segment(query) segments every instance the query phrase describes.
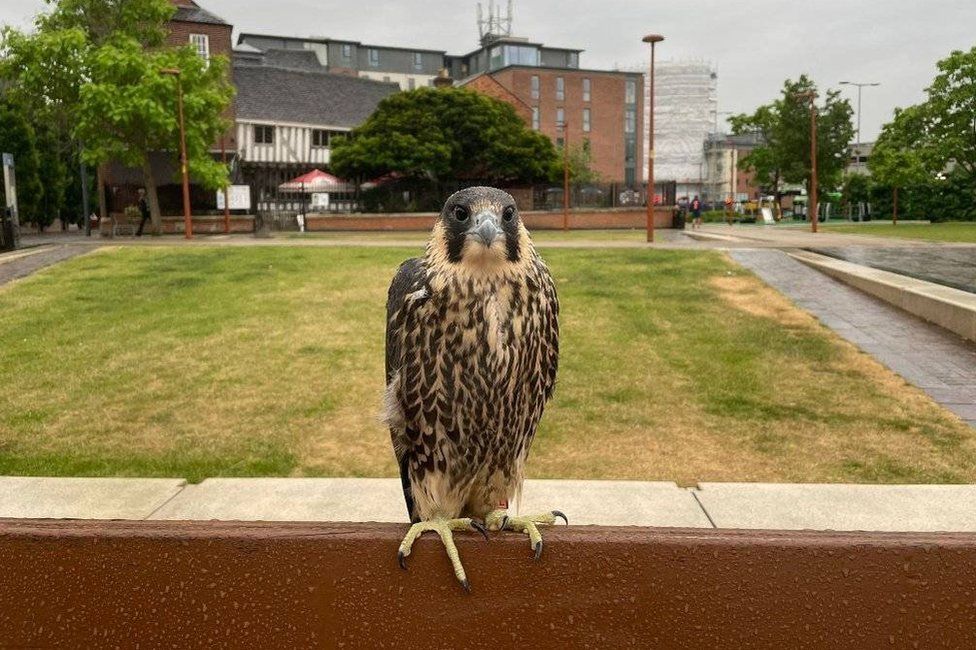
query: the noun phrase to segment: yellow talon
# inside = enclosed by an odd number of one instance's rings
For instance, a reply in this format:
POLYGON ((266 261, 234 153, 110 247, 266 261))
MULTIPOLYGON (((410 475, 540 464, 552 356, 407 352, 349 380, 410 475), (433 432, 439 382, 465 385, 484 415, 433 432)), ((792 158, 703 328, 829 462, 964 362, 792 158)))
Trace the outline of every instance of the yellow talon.
POLYGON ((470 587, 455 544, 453 538, 453 531, 460 530, 474 530, 482 533, 487 540, 487 534, 483 525, 476 521, 469 518, 461 518, 457 519, 434 519, 413 524, 401 543, 398 552, 398 561, 401 567, 406 570, 405 558, 410 555, 413 543, 423 532, 434 531, 439 535, 454 569, 455 574, 465 591, 470 591, 470 587))

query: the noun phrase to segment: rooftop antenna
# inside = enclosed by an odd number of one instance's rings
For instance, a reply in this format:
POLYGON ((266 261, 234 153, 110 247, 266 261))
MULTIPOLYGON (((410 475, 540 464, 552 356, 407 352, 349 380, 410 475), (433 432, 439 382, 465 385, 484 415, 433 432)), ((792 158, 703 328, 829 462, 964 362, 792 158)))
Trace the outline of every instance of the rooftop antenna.
POLYGON ((513 17, 513 0, 508 0, 506 13, 503 16, 501 6, 496 4, 494 0, 487 0, 487 16, 483 10, 482 3, 477 4, 479 34, 482 45, 486 45, 491 42, 503 37, 511 36, 513 17))

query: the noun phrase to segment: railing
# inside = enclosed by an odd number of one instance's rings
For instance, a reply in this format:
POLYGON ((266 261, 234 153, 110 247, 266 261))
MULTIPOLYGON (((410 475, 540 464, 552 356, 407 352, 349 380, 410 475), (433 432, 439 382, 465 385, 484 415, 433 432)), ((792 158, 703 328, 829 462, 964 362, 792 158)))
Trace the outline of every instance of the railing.
POLYGON ((406 573, 397 567, 396 548, 407 527, 389 524, 286 524, 191 522, 107 522, 0 520, 0 647, 252 647, 267 648, 366 647, 841 648, 976 647, 976 534, 833 533, 582 527, 547 528, 543 559, 534 562, 526 539, 513 533, 495 534, 487 542, 475 534, 459 533, 456 541, 473 588, 470 595, 460 590, 438 540, 425 537, 417 543, 406 573))

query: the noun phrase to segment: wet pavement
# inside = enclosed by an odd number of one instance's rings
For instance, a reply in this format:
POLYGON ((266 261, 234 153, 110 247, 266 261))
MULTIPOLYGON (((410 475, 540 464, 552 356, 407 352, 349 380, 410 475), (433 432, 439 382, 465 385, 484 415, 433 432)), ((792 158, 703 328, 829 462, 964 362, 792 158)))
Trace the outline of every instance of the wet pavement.
POLYGON ((827 276, 797 261, 782 251, 766 250, 736 250, 729 253, 736 261, 750 269, 767 283, 794 301, 798 306, 814 315, 825 325, 931 396, 938 403, 955 413, 972 426, 976 428, 976 345, 952 333, 827 276))
POLYGON ((0 255, 0 285, 29 275, 41 269, 90 251, 93 249, 73 246, 45 246, 37 249, 26 248, 0 255))
POLYGON ((915 278, 951 287, 976 294, 976 247, 917 246, 910 248, 886 248, 855 246, 827 247, 809 248, 810 251, 850 262, 915 278))

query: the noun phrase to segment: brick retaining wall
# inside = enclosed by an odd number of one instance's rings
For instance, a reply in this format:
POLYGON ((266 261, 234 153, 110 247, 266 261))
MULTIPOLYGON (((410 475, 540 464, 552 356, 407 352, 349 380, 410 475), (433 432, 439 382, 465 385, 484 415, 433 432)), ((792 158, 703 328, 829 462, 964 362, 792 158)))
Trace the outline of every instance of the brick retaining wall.
MULTIPOLYGON (((343 214, 329 215, 325 214, 311 215, 307 218, 308 231, 429 231, 438 216, 433 213, 403 213, 399 214, 343 214)), ((575 230, 598 229, 642 229, 646 227, 646 210, 611 210, 571 211, 569 217, 569 228, 575 230)), ((556 230, 562 228, 563 216, 562 212, 528 211, 520 214, 529 230, 556 230)), ((655 228, 672 228, 672 214, 670 208, 658 208, 655 212, 655 228)))

